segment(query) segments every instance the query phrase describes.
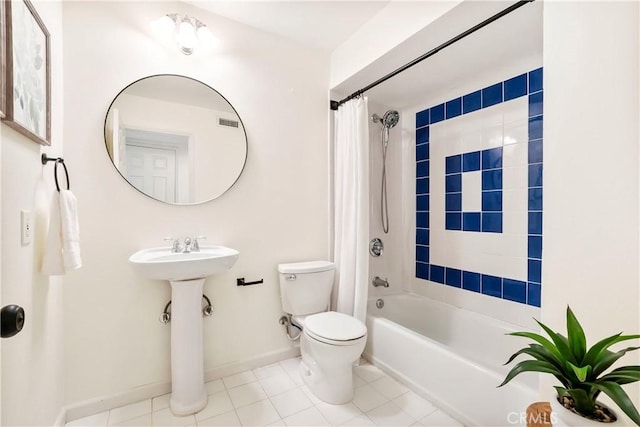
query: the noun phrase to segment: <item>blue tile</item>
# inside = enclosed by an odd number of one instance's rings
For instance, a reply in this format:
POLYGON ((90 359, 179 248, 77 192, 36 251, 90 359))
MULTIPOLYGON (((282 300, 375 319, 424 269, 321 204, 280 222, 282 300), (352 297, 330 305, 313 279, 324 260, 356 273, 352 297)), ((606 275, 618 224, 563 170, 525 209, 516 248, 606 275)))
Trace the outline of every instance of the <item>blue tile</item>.
POLYGON ((416 210, 419 211, 429 211, 430 209, 430 204, 429 195, 418 195, 416 198, 416 210))
POLYGON ((427 160, 425 161, 421 161, 416 163, 416 176, 419 177, 428 177, 430 173, 429 166, 429 161, 427 160))
POLYGON ((462 209, 462 193, 447 193, 445 196, 445 212, 460 212, 462 209))
POLYGON ((416 244, 429 246, 429 240, 430 234, 429 229, 416 228, 416 244))
POLYGON ((449 119, 455 117, 456 117, 462 114, 462 98, 456 98, 446 103, 446 118, 449 119))
POLYGON ((538 259, 542 259, 542 236, 534 235, 528 235, 528 258, 538 259))
POLYGON ((417 145, 416 148, 416 161, 427 160, 429 160, 430 148, 430 144, 426 143, 426 144, 417 145))
POLYGON ((422 228, 429 228, 429 212, 417 212, 416 215, 416 226, 422 228))
POLYGON ((482 232, 502 233, 503 213, 482 213, 482 232))
POLYGON ((543 162, 543 143, 541 139, 537 141, 533 141, 528 143, 528 163, 539 163, 543 162))
POLYGON ((528 168, 528 187, 541 187, 543 184, 543 167, 541 163, 536 164, 530 164, 528 168))
POLYGON ((538 117, 529 118, 528 129, 528 137, 530 141, 543 138, 543 116, 536 116, 538 117))
POLYGON ((452 174, 454 175, 449 175, 445 177, 445 193, 458 192, 462 192, 462 174, 452 174))
POLYGON ((428 280, 429 280, 429 264, 427 263, 416 262, 416 277, 421 279, 428 280))
POLYGON ((419 194, 429 194, 429 178, 420 178, 416 179, 416 193, 419 194))
POLYGON ((462 285, 462 271, 458 269, 448 268, 447 266, 445 274, 446 275, 445 279, 445 283, 451 286, 460 288, 462 285))
POLYGON ((456 173, 460 173, 462 170, 462 155, 455 155, 453 156, 449 156, 445 158, 445 173, 447 174, 456 173))
POLYGON ((528 117, 532 117, 544 114, 543 113, 543 92, 537 92, 537 93, 529 95, 529 100, 528 117))
POLYGON ((444 103, 433 107, 430 110, 430 124, 433 124, 444 120, 445 118, 445 107, 444 103))
POLYGON ((480 283, 481 283, 480 278, 481 277, 479 273, 476 273, 465 271, 463 273, 463 281, 462 285, 463 289, 464 289, 476 292, 480 292, 481 288, 480 283))
POLYGON ((498 147, 491 149, 483 150, 482 153, 482 162, 481 160, 483 170, 488 169, 502 168, 503 151, 502 147, 498 147))
POLYGON ((526 304, 527 300, 527 286, 525 282, 514 280, 504 278, 503 283, 503 298, 509 300, 521 303, 526 304))
POLYGON ((484 108, 497 104, 501 103, 503 100, 503 88, 502 82, 490 86, 482 89, 482 108, 484 108))
POLYGON ((543 90, 543 70, 544 69, 540 68, 529 72, 529 92, 531 93, 543 90))
POLYGON ((444 284, 445 282, 445 268, 441 266, 431 264, 430 269, 430 280, 439 283, 444 284))
POLYGON ((446 213, 445 216, 445 228, 448 230, 461 230, 461 217, 462 217, 461 213, 446 213))
POLYGON ((429 247, 427 246, 416 246, 416 261, 419 261, 427 263, 429 262, 429 247))
POLYGON ((483 213, 488 211, 491 212, 499 212, 503 210, 502 203, 502 191, 482 191, 482 209, 483 213))
POLYGON ((528 281, 530 282, 541 283, 541 261, 539 260, 528 259, 528 281))
POLYGON ((533 235, 542 235, 543 227, 543 216, 542 212, 528 212, 528 234, 533 235))
POLYGON ((463 231, 467 231, 480 232, 481 230, 481 214, 478 212, 463 212, 463 231))
POLYGON ((426 109, 416 113, 416 128, 419 128, 430 124, 429 119, 429 109, 426 109))
POLYGON ((543 188, 529 188, 528 193, 528 211, 543 211, 543 188))
POLYGON ((502 169, 495 169, 489 170, 482 171, 482 190, 502 190, 503 186, 503 173, 502 169))
POLYGON ((429 126, 428 126, 416 130, 416 144, 420 144, 429 142, 430 136, 430 130, 429 126))
POLYGON ((501 298, 502 296, 502 279, 499 277, 487 275, 483 274, 481 278, 482 288, 481 290, 483 294, 489 295, 501 298))
POLYGON ((504 81, 504 100, 506 101, 517 98, 523 96, 527 94, 527 75, 526 73, 504 81))
POLYGON ((475 152, 465 153, 463 156, 463 172, 477 171, 480 170, 480 150, 475 152))
POLYGON ((532 306, 541 307, 541 285, 533 283, 528 283, 527 290, 527 304, 532 306))
POLYGON ((466 114, 478 110, 482 108, 482 102, 481 91, 480 90, 463 96, 463 113, 466 114))

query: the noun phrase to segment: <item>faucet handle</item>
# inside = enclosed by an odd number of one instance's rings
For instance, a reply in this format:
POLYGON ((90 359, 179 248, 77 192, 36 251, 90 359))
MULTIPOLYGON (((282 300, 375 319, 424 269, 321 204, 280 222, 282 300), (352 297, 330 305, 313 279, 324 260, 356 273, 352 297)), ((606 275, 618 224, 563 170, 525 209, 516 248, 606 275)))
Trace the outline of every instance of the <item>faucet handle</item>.
POLYGON ((205 236, 198 236, 194 238, 192 245, 192 250, 195 251, 199 251, 199 249, 200 249, 198 240, 207 239, 207 237, 205 236))
POLYGON ((179 252, 181 248, 179 238, 170 237, 166 237, 162 240, 167 241, 172 241, 172 252, 179 252))

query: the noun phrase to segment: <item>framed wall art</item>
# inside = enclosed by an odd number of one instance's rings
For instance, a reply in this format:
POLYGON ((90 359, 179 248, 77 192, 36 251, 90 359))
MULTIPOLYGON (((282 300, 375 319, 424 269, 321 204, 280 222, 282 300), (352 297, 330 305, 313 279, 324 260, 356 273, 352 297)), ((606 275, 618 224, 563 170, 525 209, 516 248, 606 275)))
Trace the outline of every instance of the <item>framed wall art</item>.
POLYGON ((16 0, 12 1, 2 1, 4 8, 3 14, 5 27, 3 48, 5 57, 5 100, 3 120, 6 124, 35 142, 44 145, 51 145, 50 126, 51 121, 50 84, 50 58, 49 33, 34 7, 29 0, 16 0))

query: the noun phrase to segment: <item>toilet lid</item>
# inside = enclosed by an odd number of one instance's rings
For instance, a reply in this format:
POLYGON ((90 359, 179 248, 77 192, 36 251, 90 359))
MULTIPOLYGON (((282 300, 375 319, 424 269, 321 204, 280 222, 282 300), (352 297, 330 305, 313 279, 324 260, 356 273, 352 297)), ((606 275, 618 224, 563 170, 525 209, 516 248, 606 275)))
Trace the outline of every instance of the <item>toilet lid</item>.
POLYGON ((334 312, 325 312, 308 316, 305 320, 304 329, 313 335, 333 341, 349 341, 358 339, 366 335, 367 331, 366 325, 359 320, 351 316, 342 313, 334 312))

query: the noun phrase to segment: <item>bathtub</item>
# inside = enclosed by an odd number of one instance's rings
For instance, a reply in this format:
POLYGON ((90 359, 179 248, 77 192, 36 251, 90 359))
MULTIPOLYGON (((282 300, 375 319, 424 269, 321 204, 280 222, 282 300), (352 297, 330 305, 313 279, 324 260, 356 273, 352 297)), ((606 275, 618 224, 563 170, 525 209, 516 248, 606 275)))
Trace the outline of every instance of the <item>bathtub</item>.
POLYGON ((368 340, 364 355, 367 359, 427 398, 466 425, 491 426, 520 425, 520 414, 525 412, 528 405, 537 400, 537 374, 525 373, 502 388, 497 388, 512 365, 502 366, 509 356, 527 343, 521 339, 504 335, 521 328, 478 314, 437 301, 409 293, 384 296, 384 308, 376 308, 376 299, 370 299, 367 316, 368 340))

